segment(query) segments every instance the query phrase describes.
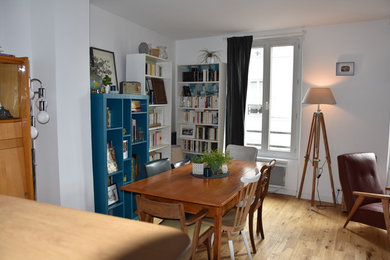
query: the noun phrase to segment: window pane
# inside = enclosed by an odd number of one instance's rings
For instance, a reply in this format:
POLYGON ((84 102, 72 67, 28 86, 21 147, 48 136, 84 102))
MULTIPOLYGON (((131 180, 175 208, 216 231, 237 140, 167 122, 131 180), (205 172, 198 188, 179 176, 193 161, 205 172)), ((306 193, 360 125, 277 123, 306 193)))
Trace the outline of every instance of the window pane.
POLYGON ((269 150, 280 151, 285 151, 289 152, 291 148, 292 99, 293 91, 293 75, 294 53, 294 46, 280 46, 271 48, 270 81, 270 118, 269 127, 270 131, 269 140, 269 150))
POLYGON ((245 131, 244 141, 245 145, 251 146, 255 146, 260 149, 261 148, 262 132, 262 114, 263 106, 262 108, 263 92, 263 65, 264 61, 263 54, 263 48, 252 48, 248 76, 248 84, 246 104, 245 131))

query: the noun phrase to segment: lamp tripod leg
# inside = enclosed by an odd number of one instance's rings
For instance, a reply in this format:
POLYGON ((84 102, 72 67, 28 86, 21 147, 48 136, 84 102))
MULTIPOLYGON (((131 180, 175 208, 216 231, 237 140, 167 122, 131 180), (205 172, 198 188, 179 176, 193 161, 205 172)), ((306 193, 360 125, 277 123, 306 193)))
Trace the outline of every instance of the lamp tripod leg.
POLYGON ((303 171, 301 179, 299 191, 298 195, 298 199, 300 199, 302 194, 302 191, 303 187, 308 163, 311 151, 311 147, 312 145, 315 132, 315 122, 316 124, 315 114, 313 114, 313 116, 310 131, 307 148, 305 156, 305 159, 303 171))
POLYGON ((321 112, 319 120, 322 130, 324 143, 326 154, 326 158, 328 166, 329 175, 332 192, 333 201, 334 205, 336 205, 336 201, 334 185, 332 170, 331 165, 331 159, 330 155, 328 142, 324 118, 323 114, 321 112))

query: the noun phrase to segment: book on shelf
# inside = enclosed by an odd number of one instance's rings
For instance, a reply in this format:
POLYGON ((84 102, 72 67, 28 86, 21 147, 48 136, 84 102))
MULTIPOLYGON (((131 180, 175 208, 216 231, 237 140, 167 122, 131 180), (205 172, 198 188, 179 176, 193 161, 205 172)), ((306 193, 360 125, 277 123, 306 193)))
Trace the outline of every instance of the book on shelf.
POLYGON ((149 141, 149 147, 152 148, 156 147, 157 146, 161 145, 162 139, 161 131, 151 131, 149 137, 150 138, 149 141))
POLYGON ((158 127, 162 125, 163 121, 163 112, 160 108, 152 107, 149 110, 149 128, 158 127))
POLYGON ((145 63, 145 71, 147 75, 161 77, 162 75, 162 66, 158 64, 152 63, 145 63))
POLYGON ((192 96, 192 95, 191 91, 190 86, 186 85, 184 86, 183 87, 183 96, 190 97, 188 96, 192 96))
POLYGON ((134 142, 136 141, 137 131, 137 124, 136 119, 132 119, 132 141, 134 142))
POLYGON ((180 96, 180 106, 182 107, 195 108, 209 108, 218 109, 218 95, 207 95, 203 96, 180 96))
POLYGON ((111 141, 108 141, 107 144, 107 170, 108 174, 114 173, 114 172, 118 171, 118 167, 115 155, 115 150, 113 146, 111 141))
POLYGON ((141 103, 140 101, 132 100, 131 103, 131 111, 134 112, 141 112, 141 103))
POLYGON ((201 82, 218 81, 219 79, 219 69, 207 68, 192 67, 190 71, 186 71, 182 72, 182 78, 183 82, 201 82))
POLYGON ((218 111, 197 111, 192 110, 188 111, 182 111, 182 122, 184 123, 203 124, 218 124, 218 111))
POLYGON ((205 141, 193 140, 181 140, 181 145, 182 149, 184 152, 197 153, 209 152, 218 148, 218 143, 216 142, 205 141))
POLYGON ((166 95, 164 82, 162 79, 152 78, 151 80, 154 93, 155 104, 167 104, 167 99, 166 95))
POLYGON ((131 181, 133 182, 139 179, 141 172, 141 164, 140 159, 138 154, 132 154, 131 166, 131 170, 132 174, 131 181))

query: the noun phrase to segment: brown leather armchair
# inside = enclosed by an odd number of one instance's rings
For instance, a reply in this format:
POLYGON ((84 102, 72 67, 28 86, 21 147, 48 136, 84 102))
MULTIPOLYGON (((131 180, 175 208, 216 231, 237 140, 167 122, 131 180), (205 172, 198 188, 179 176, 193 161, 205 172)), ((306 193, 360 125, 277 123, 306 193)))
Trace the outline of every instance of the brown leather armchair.
MULTIPOLYGON (((376 165, 376 157, 374 153, 350 153, 337 156, 338 161, 339 175, 341 185, 343 192, 345 203, 349 214, 343 228, 345 228, 350 220, 362 223, 386 230, 389 242, 390 244, 390 225, 389 206, 390 196, 385 194, 377 174, 376 165)), ((385 189, 390 190, 390 186, 385 189)))

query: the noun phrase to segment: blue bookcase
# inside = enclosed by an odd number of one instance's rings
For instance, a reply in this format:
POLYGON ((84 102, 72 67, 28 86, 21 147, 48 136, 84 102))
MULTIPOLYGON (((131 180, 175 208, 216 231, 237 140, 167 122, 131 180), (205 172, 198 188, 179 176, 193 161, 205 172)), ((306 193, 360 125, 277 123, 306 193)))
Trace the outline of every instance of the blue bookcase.
POLYGON ((128 218, 137 218, 135 213, 136 207, 135 198, 133 194, 121 191, 120 187, 136 180, 145 178, 144 163, 148 161, 148 150, 149 146, 148 127, 149 114, 148 107, 148 96, 144 95, 104 94, 91 93, 91 111, 93 167, 94 187, 95 212, 128 218))

